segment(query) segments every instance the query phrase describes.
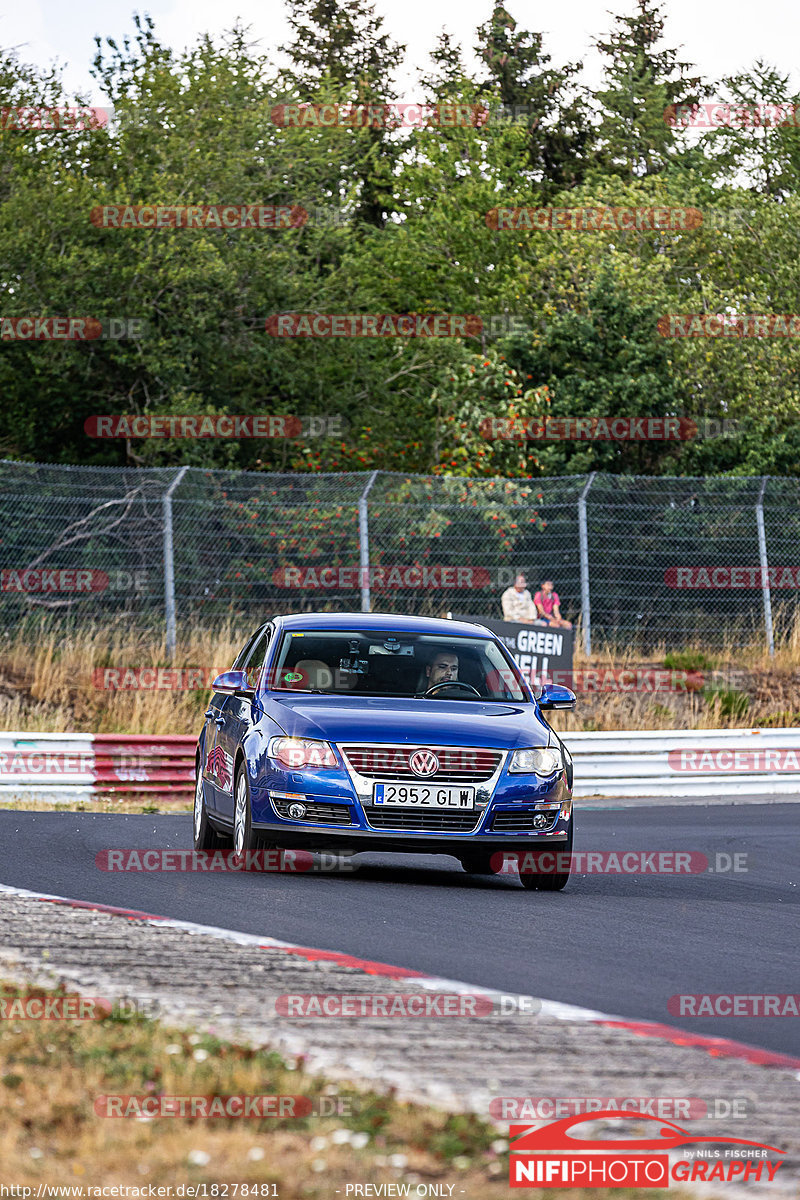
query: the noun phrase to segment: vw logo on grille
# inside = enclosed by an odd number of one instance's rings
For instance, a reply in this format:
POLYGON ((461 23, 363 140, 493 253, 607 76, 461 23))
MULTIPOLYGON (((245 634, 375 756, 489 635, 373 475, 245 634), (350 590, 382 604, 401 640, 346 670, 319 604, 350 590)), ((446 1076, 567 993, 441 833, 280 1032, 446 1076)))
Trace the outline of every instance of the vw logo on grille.
POLYGON ((418 749, 411 754, 409 758, 409 765, 414 774, 420 777, 427 777, 433 775, 439 770, 440 764, 436 755, 431 751, 427 749, 418 749))

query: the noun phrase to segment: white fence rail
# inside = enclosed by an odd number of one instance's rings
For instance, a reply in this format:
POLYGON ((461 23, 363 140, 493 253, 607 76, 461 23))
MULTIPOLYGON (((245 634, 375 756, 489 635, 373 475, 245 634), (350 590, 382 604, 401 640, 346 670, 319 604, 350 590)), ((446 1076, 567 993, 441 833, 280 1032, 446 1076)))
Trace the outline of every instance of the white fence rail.
POLYGON ((575 771, 574 797, 649 797, 710 799, 716 796, 734 798, 738 795, 800 795, 800 729, 734 729, 695 731, 637 731, 569 733, 562 736, 573 756, 575 771))
POLYGON ((145 735, 0 732, 0 803, 13 803, 20 800, 69 804, 87 801, 100 795, 125 794, 141 798, 152 794, 160 800, 179 800, 191 798, 194 784, 194 737, 179 735, 152 736, 145 735))

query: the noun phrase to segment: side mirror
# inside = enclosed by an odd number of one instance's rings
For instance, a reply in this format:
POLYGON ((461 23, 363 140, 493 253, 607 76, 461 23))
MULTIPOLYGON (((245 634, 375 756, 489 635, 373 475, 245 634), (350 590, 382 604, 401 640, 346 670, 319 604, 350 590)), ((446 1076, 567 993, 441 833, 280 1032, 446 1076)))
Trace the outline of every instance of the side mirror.
POLYGON ((561 685, 547 684, 542 687, 541 694, 536 698, 540 709, 563 709, 570 710, 574 709, 576 702, 576 694, 568 688, 561 685))
POLYGON ((212 683, 212 691, 227 694, 255 694, 255 683, 250 677, 250 673, 246 671, 232 670, 219 674, 212 683))

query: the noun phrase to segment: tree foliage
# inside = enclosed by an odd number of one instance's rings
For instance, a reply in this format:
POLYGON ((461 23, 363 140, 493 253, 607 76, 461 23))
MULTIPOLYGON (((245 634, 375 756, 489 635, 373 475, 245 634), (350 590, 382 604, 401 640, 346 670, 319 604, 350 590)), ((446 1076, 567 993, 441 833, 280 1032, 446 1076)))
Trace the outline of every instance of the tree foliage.
POLYGON ((254 47, 241 27, 178 52, 163 43, 152 20, 138 17, 122 42, 98 39, 93 72, 115 114, 103 127, 50 130, 19 126, 12 113, 75 104, 53 71, 38 71, 9 51, 0 56, 4 101, 0 130, 0 281, 3 321, 20 316, 143 320, 142 336, 80 341, 1 340, 0 452, 6 457, 92 464, 237 467, 313 472, 380 468, 422 474, 529 477, 600 470, 662 474, 796 473, 800 443, 798 338, 665 337, 659 321, 671 314, 800 313, 798 100, 783 74, 765 62, 708 86, 671 44, 663 12, 653 0, 638 0, 598 42, 606 72, 595 94, 581 84, 580 63, 553 64, 541 32, 525 28, 505 6, 494 5, 476 32, 479 65, 472 71, 447 33, 437 38, 410 107, 398 107, 396 78, 404 57, 367 0, 288 0, 290 34, 280 69, 254 47), (297 414, 323 435, 257 441, 153 439, 103 441, 86 435, 84 424, 92 414, 297 414), (548 414, 561 417, 686 416, 726 435, 671 442, 545 441, 485 437, 486 421, 536 421, 548 414), (92 210, 115 205, 299 205, 309 219, 290 228, 119 228, 92 221, 92 210), (450 337, 276 337, 267 332, 267 317, 284 313, 468 316, 463 334, 450 337), (703 221, 686 227, 550 228, 497 221, 498 209, 698 211, 703 221), (668 116, 713 99, 743 110, 782 105, 769 119, 694 132, 668 116), (323 113, 363 115, 332 123, 323 113))

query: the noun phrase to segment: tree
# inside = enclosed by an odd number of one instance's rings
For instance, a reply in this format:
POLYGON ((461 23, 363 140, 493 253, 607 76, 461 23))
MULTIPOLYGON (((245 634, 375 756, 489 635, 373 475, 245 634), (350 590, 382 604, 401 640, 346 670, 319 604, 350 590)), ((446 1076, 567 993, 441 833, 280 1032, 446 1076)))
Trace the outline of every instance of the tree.
MULTIPOLYGON (((549 394, 547 415, 553 418, 660 418, 673 415, 679 410, 681 390, 668 364, 669 349, 657 332, 658 309, 651 303, 638 303, 609 269, 601 269, 587 294, 581 311, 563 312, 550 319, 535 342, 511 337, 505 342, 510 364, 520 373, 546 385, 549 394)), ((659 473, 659 461, 674 449, 669 442, 648 440, 577 440, 573 437, 563 440, 532 441, 529 453, 538 457, 538 474, 553 475, 599 471, 641 474, 659 473)))
POLYGON ((360 182, 355 220, 381 229, 385 223, 387 209, 391 210, 391 184, 398 157, 398 147, 389 136, 393 124, 390 118, 375 120, 369 113, 369 106, 382 106, 395 95, 391 81, 403 57, 405 46, 394 43, 383 29, 383 22, 367 0, 289 0, 289 23, 294 38, 280 49, 289 56, 290 64, 285 73, 286 80, 303 100, 323 97, 347 108, 368 107, 363 126, 352 130, 335 129, 332 134, 352 147, 350 169, 356 171, 360 182))
POLYGON ((527 131, 527 164, 535 180, 548 190, 572 186, 581 181, 586 170, 593 136, 587 107, 576 87, 575 77, 583 65, 579 62, 565 65, 558 69, 550 67, 551 56, 543 51, 543 34, 517 29, 515 20, 501 4, 496 4, 490 21, 479 27, 476 50, 484 63, 487 76, 482 88, 488 96, 498 98, 505 114, 520 122, 527 131))
POLYGON ((798 145, 798 123, 800 119, 800 95, 791 89, 789 77, 758 58, 751 70, 724 78, 721 103, 715 107, 720 124, 705 133, 702 146, 717 179, 729 182, 740 180, 743 172, 754 188, 765 195, 783 198, 797 191, 800 180, 800 149, 798 145))
POLYGON ((678 155, 682 148, 681 129, 670 124, 670 113, 697 102, 701 78, 689 74, 691 64, 681 61, 675 48, 660 48, 665 24, 660 5, 654 0, 637 0, 637 10, 634 16, 615 16, 615 26, 606 38, 596 40, 597 47, 606 59, 603 86, 594 94, 601 111, 599 128, 600 160, 604 171, 630 178, 658 173, 678 155))

